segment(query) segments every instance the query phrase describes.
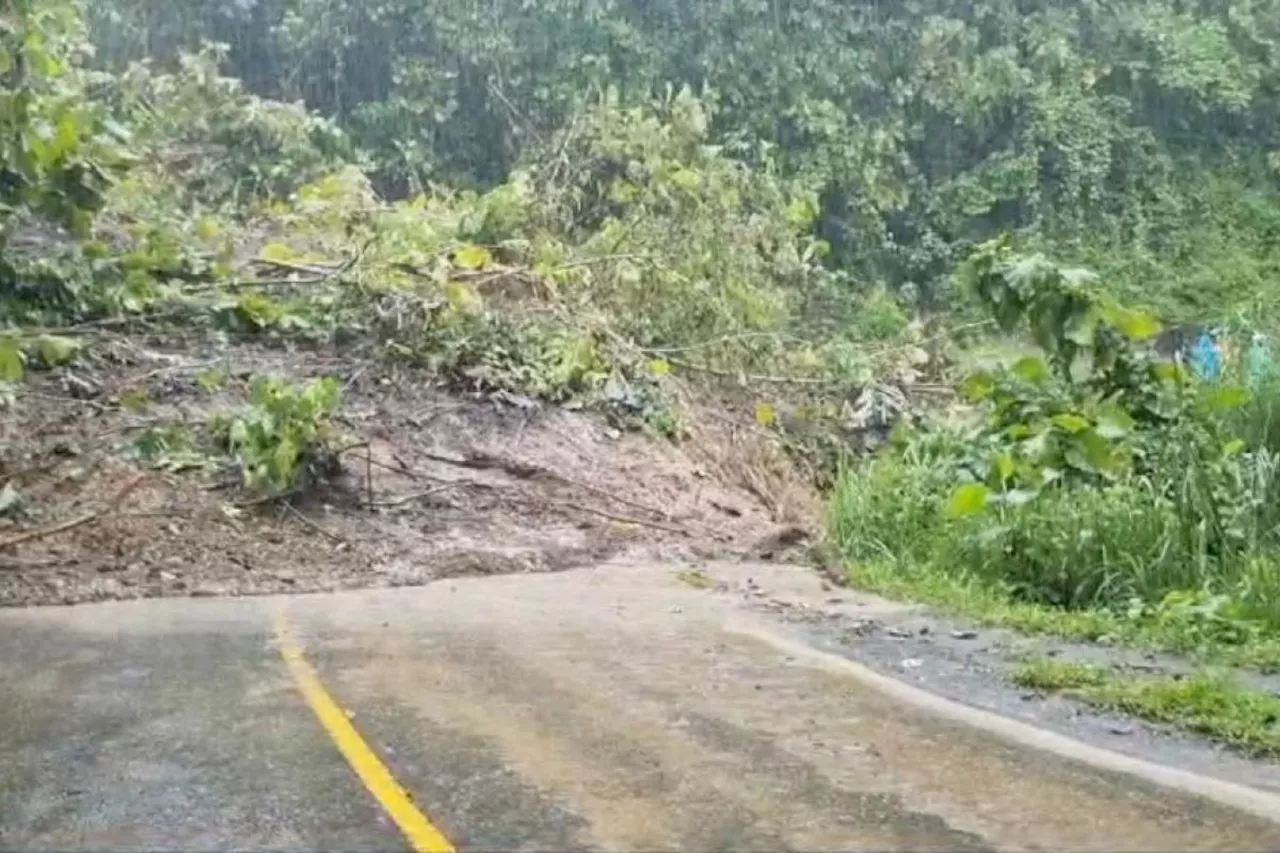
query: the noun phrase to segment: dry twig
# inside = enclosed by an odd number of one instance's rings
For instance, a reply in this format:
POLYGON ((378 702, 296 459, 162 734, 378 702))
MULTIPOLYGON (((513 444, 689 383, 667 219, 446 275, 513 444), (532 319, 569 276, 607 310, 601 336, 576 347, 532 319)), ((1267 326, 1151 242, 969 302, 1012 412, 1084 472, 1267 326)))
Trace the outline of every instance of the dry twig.
POLYGON ((618 515, 598 508, 572 502, 554 501, 552 505, 598 516, 615 522, 647 527, 687 536, 692 536, 691 532, 684 528, 653 521, 618 515))
POLYGON ((282 505, 286 510, 291 513, 302 523, 330 540, 336 544, 345 545, 349 545, 346 539, 328 530, 324 527, 306 516, 290 503, 286 501, 282 505))
POLYGON ((456 483, 450 482, 422 491, 379 502, 375 505, 381 508, 395 508, 443 492, 460 485, 472 485, 466 482, 456 483))

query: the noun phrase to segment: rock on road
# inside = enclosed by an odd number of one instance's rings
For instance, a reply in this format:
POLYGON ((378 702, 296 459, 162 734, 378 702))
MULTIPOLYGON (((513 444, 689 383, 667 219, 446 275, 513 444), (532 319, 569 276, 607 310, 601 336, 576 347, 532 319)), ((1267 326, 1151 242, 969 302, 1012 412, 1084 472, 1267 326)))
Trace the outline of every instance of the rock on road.
POLYGON ((409 842, 349 764, 305 698, 280 649, 283 624, 351 724, 437 830, 460 850, 711 850, 1280 849, 1280 823, 1141 779, 1021 745, 911 704, 769 641, 789 630, 734 598, 682 584, 671 566, 613 566, 557 574, 461 579, 418 588, 257 599, 148 601, 0 612, 0 849, 409 850, 409 842))

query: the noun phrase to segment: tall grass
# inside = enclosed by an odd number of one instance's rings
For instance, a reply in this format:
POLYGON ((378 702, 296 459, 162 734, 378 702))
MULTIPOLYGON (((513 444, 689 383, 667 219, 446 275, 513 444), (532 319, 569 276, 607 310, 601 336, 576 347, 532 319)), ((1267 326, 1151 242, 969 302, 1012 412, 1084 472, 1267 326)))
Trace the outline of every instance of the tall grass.
POLYGON ((853 565, 873 563, 904 574, 937 573, 994 587, 1011 599, 1071 610, 1095 608, 1169 614, 1172 607, 1195 622, 1253 624, 1261 630, 1280 632, 1280 439, 1274 416, 1280 414, 1280 394, 1259 394, 1256 400, 1232 415, 1230 429, 1248 438, 1225 453, 1221 424, 1192 423, 1186 430, 1173 428, 1152 446, 1142 471, 1104 487, 1046 489, 1024 506, 992 505, 979 515, 952 519, 945 510, 964 463, 964 448, 935 440, 846 469, 840 475, 830 503, 830 531, 835 544, 853 565))

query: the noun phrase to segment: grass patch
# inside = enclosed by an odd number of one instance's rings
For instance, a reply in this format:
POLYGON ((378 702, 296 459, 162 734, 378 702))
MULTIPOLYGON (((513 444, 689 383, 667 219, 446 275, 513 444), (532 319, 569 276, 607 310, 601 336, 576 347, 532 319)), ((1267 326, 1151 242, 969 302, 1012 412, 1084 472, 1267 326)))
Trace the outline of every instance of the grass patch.
POLYGON ((1254 669, 1264 673, 1280 672, 1280 639, 1261 635, 1236 644, 1217 641, 1183 625, 1151 616, 1137 616, 1101 609, 1068 610, 1014 599, 1007 591, 966 574, 927 567, 907 568, 887 561, 859 563, 847 571, 852 586, 894 599, 924 603, 948 614, 965 617, 982 626, 1011 629, 1026 634, 1046 635, 1072 642, 1112 642, 1124 646, 1184 655, 1201 662, 1254 669))
POLYGON ((1045 692, 1072 690, 1100 686, 1106 683, 1108 674, 1101 668, 1084 664, 1063 662, 1046 659, 1040 659, 1027 662, 1013 675, 1012 680, 1018 686, 1045 692))
POLYGON ((1280 495, 1280 457, 1259 440, 1257 450, 1233 456, 1219 455, 1202 464, 1175 453, 1181 435, 1148 448, 1154 473, 1132 473, 1107 484, 1044 489, 1028 502, 995 504, 969 516, 952 513, 957 484, 988 468, 980 443, 956 430, 919 434, 904 447, 842 471, 830 498, 828 528, 831 544, 846 562, 854 585, 894 598, 914 600, 990 625, 1087 642, 1102 640, 1191 656, 1209 662, 1280 672, 1280 530, 1272 509, 1280 495))
POLYGON ((1046 692, 1064 692, 1093 706, 1124 713, 1199 734, 1254 755, 1272 757, 1280 755, 1280 698, 1262 692, 1241 687, 1227 679, 1208 676, 1181 678, 1166 676, 1146 678, 1119 677, 1109 671, 1088 665, 1047 660, 1034 660, 1023 665, 1012 678, 1020 686, 1046 692))
POLYGON ((714 589, 717 585, 716 581, 703 571, 695 569, 683 570, 676 574, 677 580, 686 585, 695 589, 714 589))

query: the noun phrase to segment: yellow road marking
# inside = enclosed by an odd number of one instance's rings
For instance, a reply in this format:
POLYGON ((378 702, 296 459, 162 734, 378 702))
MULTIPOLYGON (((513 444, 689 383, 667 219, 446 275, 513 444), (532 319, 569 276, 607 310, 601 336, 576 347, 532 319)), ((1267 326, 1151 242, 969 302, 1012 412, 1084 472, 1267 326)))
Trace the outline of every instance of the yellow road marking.
POLYGON ((316 671, 305 659, 301 645, 292 637, 284 612, 276 612, 275 631, 281 653, 301 693, 332 740, 373 797, 400 829, 416 853, 454 853, 454 847, 414 804, 409 793, 398 783, 389 770, 367 744, 338 705, 324 687, 316 671))

